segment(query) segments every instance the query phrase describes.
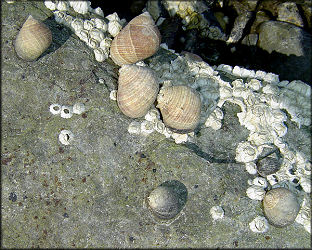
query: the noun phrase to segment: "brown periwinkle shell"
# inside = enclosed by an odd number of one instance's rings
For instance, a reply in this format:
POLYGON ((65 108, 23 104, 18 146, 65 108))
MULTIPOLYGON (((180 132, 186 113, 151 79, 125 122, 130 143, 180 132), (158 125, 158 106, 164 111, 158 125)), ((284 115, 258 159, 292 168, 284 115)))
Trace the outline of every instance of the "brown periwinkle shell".
POLYGON ((157 80, 156 75, 152 69, 145 67, 134 65, 124 65, 119 69, 119 74, 117 96, 117 102, 120 109, 125 115, 132 118, 136 118, 144 116, 150 108, 155 101, 159 90, 159 84, 157 80))
POLYGON ((35 19, 30 15, 25 22, 19 32, 16 38, 14 46, 15 46, 15 50, 18 56, 22 59, 26 61, 34 61, 49 47, 52 42, 52 34, 50 30, 46 25, 39 21, 35 19))
POLYGON ((113 40, 110 49, 110 55, 112 59, 116 64, 120 66, 126 64, 132 64, 139 61, 147 58, 153 55, 158 49, 160 44, 161 38, 160 33, 151 16, 148 12, 144 12, 144 13, 132 19, 117 35, 113 40))
POLYGON ((264 214, 267 219, 268 219, 269 223, 277 227, 284 227, 292 224, 295 220, 298 214, 300 207, 296 195, 289 190, 280 186, 279 188, 275 188, 267 192, 263 200, 263 204, 264 214))
POLYGON ((200 120, 201 104, 201 100, 198 92, 190 87, 182 85, 177 85, 175 86, 170 86, 162 88, 159 93, 157 97, 157 106, 160 110, 164 124, 168 127, 177 132, 185 133, 193 131, 197 126, 200 120))

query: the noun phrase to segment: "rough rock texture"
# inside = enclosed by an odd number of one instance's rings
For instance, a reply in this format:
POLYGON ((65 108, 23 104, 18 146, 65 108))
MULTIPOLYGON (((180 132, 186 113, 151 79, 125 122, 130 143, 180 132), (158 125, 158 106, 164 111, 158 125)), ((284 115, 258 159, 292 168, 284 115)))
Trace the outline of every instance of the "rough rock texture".
POLYGON ((298 79, 299 77, 306 80, 311 78, 311 63, 312 49, 311 45, 312 39, 310 34, 301 28, 293 24, 277 21, 266 21, 259 25, 258 31, 259 35, 257 46, 262 49, 272 54, 271 59, 271 65, 274 65, 274 72, 279 73, 290 80, 298 79))
POLYGON ((309 34, 300 28, 292 24, 284 22, 276 21, 266 21, 261 24, 258 31, 259 35, 259 39, 258 46, 263 49, 268 51, 270 53, 273 51, 288 55, 304 56, 311 51, 311 38, 309 34))
MULTIPOLYGON (((116 102, 109 99, 109 90, 117 83, 118 69, 110 59, 103 63, 97 63, 91 50, 68 30, 54 21, 51 14, 41 2, 27 1, 10 4, 3 1, 2 6, 2 141, 1 145, 2 195, 2 247, 7 248, 64 248, 167 247, 210 247, 241 247, 306 248, 311 247, 310 236, 301 225, 295 223, 285 228, 272 227, 264 234, 257 234, 250 231, 248 224, 258 215, 263 215, 260 201, 251 200, 246 196, 247 180, 254 177, 246 172, 243 165, 233 162, 236 145, 247 138, 248 131, 239 125, 236 115, 237 107, 229 104, 226 108, 223 130, 213 131, 209 128, 201 129, 198 138, 198 147, 178 145, 155 132, 146 138, 128 134, 127 128, 132 119, 125 117, 119 110, 116 102), (187 202, 179 217, 169 225, 161 224, 153 219, 143 202, 147 194, 154 188, 167 180, 176 180, 182 182, 188 190, 187 202), (29 14, 45 22, 53 32, 53 43, 46 53, 34 62, 25 62, 17 58, 13 48, 13 42, 21 26, 29 14), (88 111, 67 120, 49 113, 50 104, 72 105, 77 102, 84 102, 88 111), (58 135, 62 129, 71 130, 75 136, 74 142, 67 147, 59 143, 58 135), (225 218, 214 222, 208 210, 215 205, 221 205, 225 212, 225 218), (98 78, 104 78, 104 84, 99 83, 98 78)), ((305 138, 299 146, 308 147, 311 139, 305 138)))

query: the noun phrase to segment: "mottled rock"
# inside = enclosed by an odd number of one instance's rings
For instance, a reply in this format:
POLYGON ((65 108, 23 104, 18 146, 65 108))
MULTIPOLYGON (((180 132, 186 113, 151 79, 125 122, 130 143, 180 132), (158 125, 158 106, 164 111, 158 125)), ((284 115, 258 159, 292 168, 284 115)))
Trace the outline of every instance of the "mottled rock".
POLYGON ((252 33, 253 34, 249 34, 244 37, 241 42, 243 44, 250 46, 256 46, 258 39, 258 34, 252 33))
POLYGON ((232 27, 231 33, 227 41, 227 42, 231 43, 235 43, 241 39, 244 29, 245 28, 247 23, 250 19, 252 17, 252 13, 248 11, 247 11, 237 16, 239 17, 236 17, 233 28, 232 27))
POLYGON ((261 10, 259 11, 257 11, 255 19, 252 24, 252 25, 250 29, 250 33, 256 33, 258 25, 259 25, 264 22, 267 21, 271 20, 270 19, 269 15, 265 11, 261 10))
POLYGON ((290 2, 286 2, 278 5, 277 8, 278 15, 277 20, 280 21, 287 22, 296 25, 300 27, 303 27, 304 25, 303 21, 299 13, 296 3, 290 2))
POLYGON ((276 21, 266 21, 261 24, 258 31, 259 35, 258 46, 263 49, 270 53, 274 51, 287 55, 295 55, 299 57, 302 56, 308 56, 311 51, 311 35, 302 29, 292 24, 284 22, 276 21))

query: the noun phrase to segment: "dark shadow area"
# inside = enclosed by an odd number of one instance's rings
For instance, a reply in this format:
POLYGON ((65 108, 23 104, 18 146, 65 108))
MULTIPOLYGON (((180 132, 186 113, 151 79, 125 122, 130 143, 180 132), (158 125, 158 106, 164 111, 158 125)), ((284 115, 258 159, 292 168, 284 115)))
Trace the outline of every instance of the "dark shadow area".
POLYGON ((100 7, 103 11, 105 16, 113 13, 116 12, 120 18, 120 19, 125 18, 128 22, 133 18, 138 15, 142 13, 142 9, 145 7, 147 0, 141 0, 121 1, 93 1, 91 0, 91 7, 94 8, 100 7))
POLYGON ((179 211, 181 211, 185 205, 187 201, 188 193, 186 186, 181 182, 177 180, 169 180, 171 181, 166 181, 161 184, 160 186, 164 186, 170 188, 177 194, 179 201, 179 211))
POLYGON ((69 38, 71 36, 72 32, 69 28, 56 22, 53 15, 42 22, 51 30, 52 36, 52 42, 48 49, 36 60, 38 60, 48 54, 52 53, 62 46, 69 38))
POLYGON ((237 163, 235 159, 219 159, 214 157, 207 153, 203 151, 202 150, 199 146, 194 143, 187 142, 186 141, 185 146, 190 149, 197 155, 202 158, 206 160, 210 163, 237 163))

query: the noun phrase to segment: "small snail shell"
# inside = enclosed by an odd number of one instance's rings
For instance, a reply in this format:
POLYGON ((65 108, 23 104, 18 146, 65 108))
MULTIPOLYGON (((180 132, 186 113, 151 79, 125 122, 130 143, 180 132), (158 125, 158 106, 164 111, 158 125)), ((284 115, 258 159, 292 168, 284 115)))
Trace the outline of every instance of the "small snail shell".
POLYGON ((131 64, 149 57, 153 55, 158 49, 160 44, 161 37, 158 29, 153 20, 151 16, 148 12, 144 12, 144 13, 132 19, 118 34, 114 39, 112 43, 110 52, 112 60, 118 65, 120 66, 124 64, 131 64))
POLYGON ((117 98, 118 105, 121 111, 127 116, 134 118, 140 117, 145 115, 152 105, 156 99, 159 88, 156 76, 152 70, 148 68, 135 65, 123 65, 119 71, 117 98))
POLYGON ((171 219, 177 215, 180 211, 178 194, 173 190, 173 188, 166 186, 159 186, 153 190, 149 195, 147 198, 147 203, 148 207, 155 216, 161 219, 171 219))
POLYGON ((201 103, 200 97, 198 93, 190 87, 181 85, 179 85, 166 87, 161 89, 157 97, 157 106, 160 110, 162 115, 163 121, 165 124, 176 132, 180 132, 184 133, 189 132, 195 129, 198 124, 200 119, 201 103))
POLYGON ((269 175, 273 174, 279 170, 281 167, 282 161, 283 160, 276 157, 270 156, 268 156, 256 162, 257 167, 257 171, 261 176, 265 177, 269 175))
POLYGON ((33 61, 37 59, 50 45, 52 41, 52 34, 49 28, 41 22, 40 22, 35 19, 30 15, 23 25, 16 38, 15 43, 15 50, 18 56, 24 60, 29 61, 33 61))
POLYGON ((294 193, 285 188, 280 187, 271 190, 267 192, 263 200, 264 213, 269 222, 273 225, 277 227, 284 227, 294 222, 299 212, 300 206, 294 193))

